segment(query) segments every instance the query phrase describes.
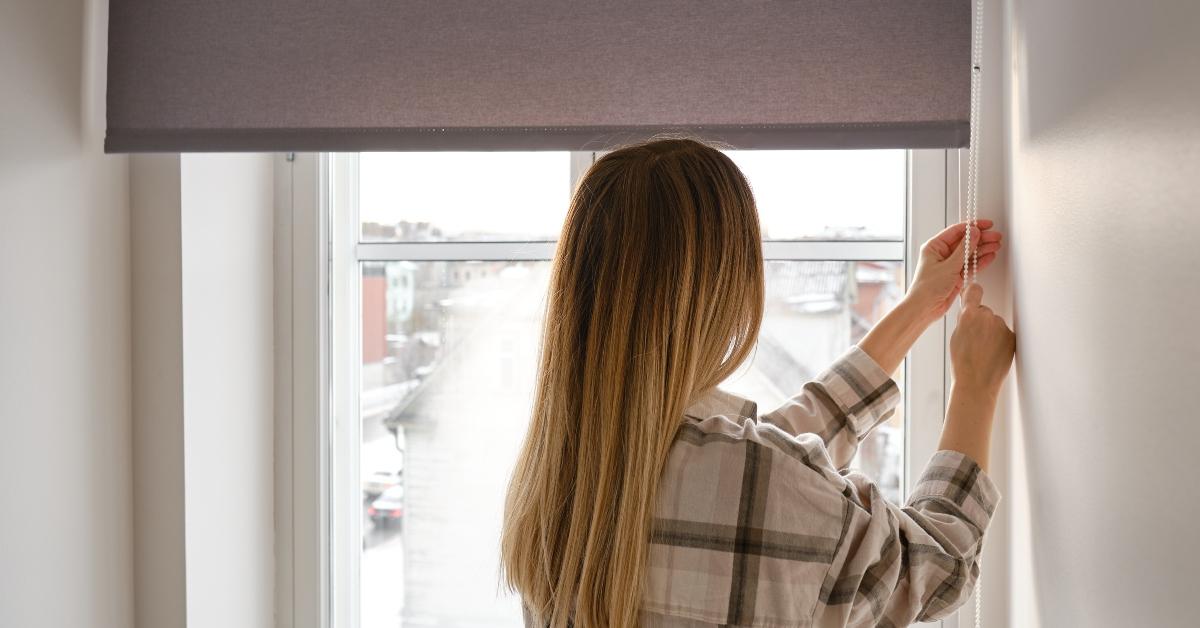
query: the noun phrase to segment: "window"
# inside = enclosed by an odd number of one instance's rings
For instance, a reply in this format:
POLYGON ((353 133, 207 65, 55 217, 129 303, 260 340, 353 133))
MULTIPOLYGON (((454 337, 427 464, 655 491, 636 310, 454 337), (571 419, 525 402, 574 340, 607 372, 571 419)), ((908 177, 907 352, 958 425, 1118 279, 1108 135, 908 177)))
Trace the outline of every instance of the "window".
POLYGON ((558 152, 488 153, 441 152, 437 153, 364 153, 358 156, 358 208, 361 242, 511 241, 554 241, 566 214, 567 205, 563 201, 571 192, 571 154, 558 152))
MULTIPOLYGON (((304 155, 316 192, 309 199, 293 177, 294 205, 309 204, 318 224, 327 218, 326 234, 308 242, 330 260, 322 344, 328 393, 323 429, 314 436, 325 447, 314 473, 326 482, 311 511, 323 523, 313 539, 311 569, 294 569, 296 578, 314 582, 323 602, 307 610, 337 628, 451 625, 521 626, 519 601, 498 588, 497 549, 505 488, 529 415, 550 259, 574 183, 595 157, 590 153, 444 153, 304 155)), ((766 309, 759 344, 752 358, 722 386, 759 402, 762 412, 777 405, 854 342, 903 296, 916 244, 945 225, 945 151, 731 151, 755 190, 765 237, 766 309)), ((914 459, 918 469, 933 451, 940 425, 944 370, 943 338, 921 343, 896 376, 907 394, 905 407, 870 437, 853 464, 876 478, 890 500, 901 501, 914 459)))

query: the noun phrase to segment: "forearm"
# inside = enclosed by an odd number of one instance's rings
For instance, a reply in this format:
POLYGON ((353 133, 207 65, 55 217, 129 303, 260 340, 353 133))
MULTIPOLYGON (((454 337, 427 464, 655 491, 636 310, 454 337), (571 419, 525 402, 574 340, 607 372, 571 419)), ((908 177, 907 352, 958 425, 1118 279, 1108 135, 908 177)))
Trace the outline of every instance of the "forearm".
POLYGON ((888 373, 895 373, 915 342, 930 324, 928 308, 923 307, 906 298, 873 327, 863 339, 858 343, 859 347, 888 373))
POLYGON ((938 449, 958 451, 973 459, 984 471, 988 471, 988 456, 992 426, 997 401, 995 393, 982 391, 980 387, 963 385, 956 382, 952 387, 945 421, 938 449))

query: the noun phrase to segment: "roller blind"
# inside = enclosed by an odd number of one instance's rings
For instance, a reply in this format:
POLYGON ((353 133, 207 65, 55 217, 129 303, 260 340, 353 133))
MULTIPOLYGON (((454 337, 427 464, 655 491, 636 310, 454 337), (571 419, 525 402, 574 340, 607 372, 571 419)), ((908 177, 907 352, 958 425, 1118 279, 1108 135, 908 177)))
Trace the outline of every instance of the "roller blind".
POLYGON ((106 151, 589 150, 637 140, 662 132, 682 132, 752 148, 961 147, 968 139, 970 7, 966 0, 590 0, 111 0, 106 151))

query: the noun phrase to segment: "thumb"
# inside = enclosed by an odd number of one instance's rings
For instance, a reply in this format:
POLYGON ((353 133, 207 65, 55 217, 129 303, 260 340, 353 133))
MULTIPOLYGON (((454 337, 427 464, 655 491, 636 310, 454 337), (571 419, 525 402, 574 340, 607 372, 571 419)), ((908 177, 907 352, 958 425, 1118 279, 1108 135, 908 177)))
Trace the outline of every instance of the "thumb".
POLYGON ((983 289, 979 283, 972 283, 968 288, 964 296, 964 302, 966 307, 979 307, 981 304, 983 293, 983 289))

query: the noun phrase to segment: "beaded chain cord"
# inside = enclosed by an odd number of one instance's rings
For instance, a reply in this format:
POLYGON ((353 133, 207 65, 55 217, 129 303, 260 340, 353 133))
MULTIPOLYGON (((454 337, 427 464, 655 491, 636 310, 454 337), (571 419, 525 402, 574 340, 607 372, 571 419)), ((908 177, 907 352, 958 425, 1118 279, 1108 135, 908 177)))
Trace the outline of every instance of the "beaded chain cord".
MULTIPOLYGON (((969 145, 967 153, 967 178, 965 203, 959 205, 959 221, 963 222, 964 204, 966 227, 964 237, 963 286, 960 295, 965 294, 967 288, 977 280, 977 272, 978 252, 972 248, 971 235, 977 224, 980 107, 981 77, 982 68, 983 0, 976 0, 974 4, 972 47, 969 125, 969 145)), ((982 566, 976 581, 974 595, 974 620, 975 628, 982 628, 982 566)))
MULTIPOLYGON (((976 0, 972 46, 971 87, 970 100, 970 119, 967 178, 965 204, 967 227, 965 232, 963 273, 964 281, 964 289, 977 280, 977 251, 972 250, 971 233, 977 225, 979 143, 982 39, 982 22, 983 0, 976 0)), ((963 219, 963 207, 959 207, 959 220, 963 219)))

